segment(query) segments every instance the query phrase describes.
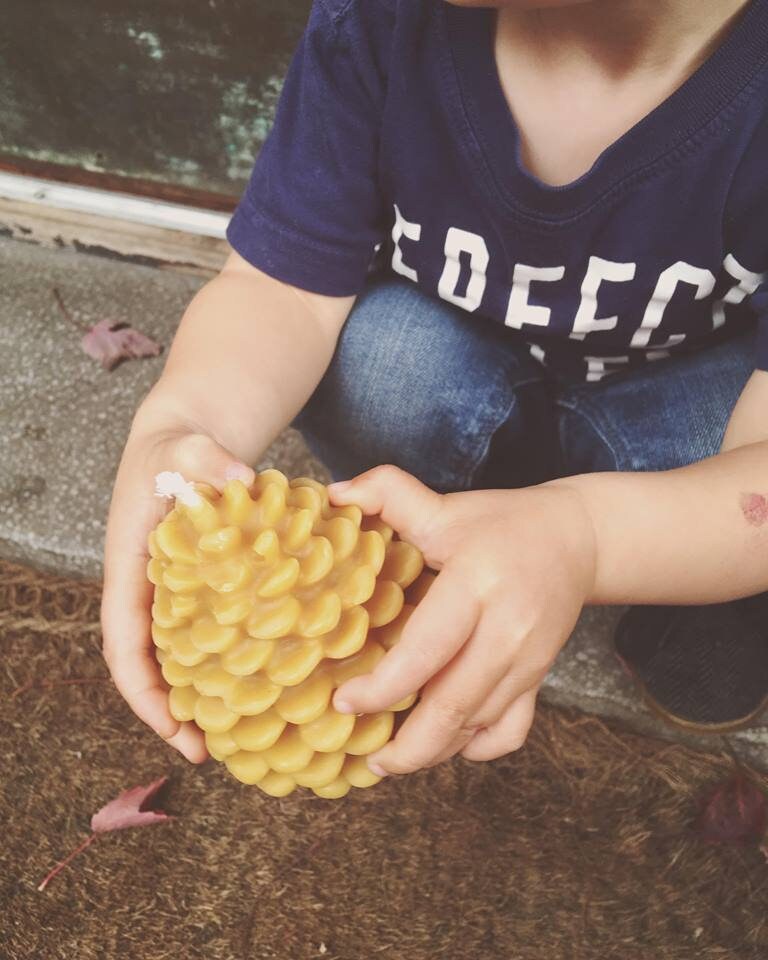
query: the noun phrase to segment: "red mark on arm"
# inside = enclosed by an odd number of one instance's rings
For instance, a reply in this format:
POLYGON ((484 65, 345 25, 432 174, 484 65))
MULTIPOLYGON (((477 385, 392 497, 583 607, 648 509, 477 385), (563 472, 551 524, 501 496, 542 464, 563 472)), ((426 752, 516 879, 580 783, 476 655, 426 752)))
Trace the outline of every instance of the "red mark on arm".
POLYGON ((761 526, 768 521, 768 498, 762 495, 755 493, 746 493, 741 495, 740 504, 743 516, 750 525, 755 526, 761 526))

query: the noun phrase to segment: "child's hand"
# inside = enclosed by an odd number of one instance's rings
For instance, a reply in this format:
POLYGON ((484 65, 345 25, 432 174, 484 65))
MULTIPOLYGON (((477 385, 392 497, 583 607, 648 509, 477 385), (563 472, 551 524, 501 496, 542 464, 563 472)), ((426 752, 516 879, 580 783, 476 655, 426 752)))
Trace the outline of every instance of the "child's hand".
POLYGON ((249 485, 254 481, 254 471, 240 462, 207 435, 182 421, 158 420, 140 409, 125 448, 114 487, 107 527, 102 618, 104 656, 116 685, 135 713, 190 761, 201 763, 207 756, 203 735, 195 724, 177 722, 168 710, 167 689, 156 661, 150 631, 153 588, 146 575, 148 558, 147 539, 150 532, 168 511, 169 504, 154 495, 154 477, 163 470, 178 471, 188 480, 205 481, 219 488, 229 479, 237 478, 249 485))
POLYGON ((459 752, 470 760, 488 760, 522 747, 532 722, 538 688, 594 588, 596 558, 595 539, 591 521, 578 495, 566 485, 553 484, 512 491, 481 491, 440 496, 395 467, 381 467, 330 489, 334 504, 358 503, 368 514, 379 513, 402 537, 422 549, 428 564, 441 573, 408 621, 401 639, 370 675, 350 680, 337 691, 333 705, 345 712, 368 713, 384 709, 422 687, 422 698, 395 738, 370 760, 377 772, 406 773, 440 762, 459 752))

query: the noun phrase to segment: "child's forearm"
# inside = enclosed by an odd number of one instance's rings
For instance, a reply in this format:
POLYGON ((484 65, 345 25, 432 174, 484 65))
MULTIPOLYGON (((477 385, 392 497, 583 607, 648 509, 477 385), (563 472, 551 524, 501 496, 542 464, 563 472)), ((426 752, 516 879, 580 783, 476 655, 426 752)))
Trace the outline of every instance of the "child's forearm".
POLYGON ((307 294, 279 283, 235 257, 236 263, 226 268, 198 292, 183 316, 161 377, 136 417, 156 422, 184 420, 194 429, 205 432, 247 463, 254 463, 268 445, 293 418, 312 393, 331 360, 338 336, 354 298, 330 298, 307 294))
POLYGON ((626 473, 585 475, 557 481, 552 485, 566 485, 578 493, 594 526, 597 555, 595 586, 591 603, 705 603, 727 600, 768 590, 768 440, 738 448, 683 468, 659 473, 626 473))

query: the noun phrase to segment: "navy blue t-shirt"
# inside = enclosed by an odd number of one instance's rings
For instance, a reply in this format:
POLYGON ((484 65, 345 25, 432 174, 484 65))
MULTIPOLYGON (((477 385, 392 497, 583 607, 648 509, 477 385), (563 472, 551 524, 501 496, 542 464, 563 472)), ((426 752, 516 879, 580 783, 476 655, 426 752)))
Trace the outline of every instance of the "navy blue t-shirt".
POLYGON ((309 291, 340 296, 360 293, 378 245, 395 271, 429 293, 476 315, 476 322, 498 321, 557 376, 591 379, 708 345, 758 324, 755 366, 768 370, 768 156, 768 0, 752 0, 719 48, 678 90, 601 154, 589 172, 567 186, 548 186, 526 171, 520 159, 519 136, 499 81, 493 50, 494 10, 452 7, 441 0, 315 0, 309 22, 286 79, 273 130, 259 154, 249 184, 226 232, 231 245, 249 262, 276 278, 309 291))

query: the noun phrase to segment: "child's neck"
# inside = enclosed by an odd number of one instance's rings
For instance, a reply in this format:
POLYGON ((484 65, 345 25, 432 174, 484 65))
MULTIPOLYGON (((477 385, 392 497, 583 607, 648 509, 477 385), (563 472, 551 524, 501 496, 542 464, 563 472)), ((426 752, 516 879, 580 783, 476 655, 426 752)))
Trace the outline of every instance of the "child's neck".
POLYGON ((565 184, 586 172, 600 153, 679 87, 720 43, 748 0, 602 0, 591 0, 577 5, 530 10, 501 7, 497 15, 496 58, 503 89, 521 133, 523 161, 531 172, 551 184, 565 184))
POLYGON ((718 43, 734 17, 746 6, 747 0, 649 0, 589 0, 573 5, 532 9, 516 9, 511 6, 502 7, 498 15, 499 31, 507 35, 509 42, 524 45, 542 58, 561 62, 565 58, 575 61, 586 58, 609 74, 618 77, 643 69, 654 69, 671 61, 700 64, 718 43))

